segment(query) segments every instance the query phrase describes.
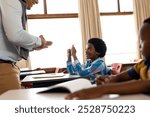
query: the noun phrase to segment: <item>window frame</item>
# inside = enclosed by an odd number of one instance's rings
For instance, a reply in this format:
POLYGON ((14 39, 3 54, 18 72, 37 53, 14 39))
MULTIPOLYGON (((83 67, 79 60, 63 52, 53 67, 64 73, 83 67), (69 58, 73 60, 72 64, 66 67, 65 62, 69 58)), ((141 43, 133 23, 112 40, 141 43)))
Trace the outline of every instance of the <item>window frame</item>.
MULTIPOLYGON (((44 4, 43 9, 44 7, 43 11, 44 9, 44 14, 28 14, 28 18, 31 19, 44 19, 59 18, 78 18, 79 17, 78 13, 68 13, 62 14, 64 13, 60 14, 48 14, 47 11, 47 2, 46 1, 48 0, 43 0, 43 6, 44 4)), ((116 12, 104 12, 106 13, 103 12, 99 13, 101 17, 102 16, 109 16, 113 15, 111 16, 116 15, 132 15, 133 13, 133 11, 129 12, 121 12, 120 9, 120 0, 117 0, 117 4, 118 8, 117 7, 118 11, 116 12)))

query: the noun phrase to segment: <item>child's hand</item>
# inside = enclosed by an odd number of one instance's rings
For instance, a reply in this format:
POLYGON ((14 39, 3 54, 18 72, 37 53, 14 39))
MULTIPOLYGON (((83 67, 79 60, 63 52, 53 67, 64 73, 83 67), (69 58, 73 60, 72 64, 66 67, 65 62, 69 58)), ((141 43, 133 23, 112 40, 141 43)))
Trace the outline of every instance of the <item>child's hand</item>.
POLYGON ((76 59, 76 49, 73 44, 72 47, 71 52, 74 59, 76 59))
POLYGON ((66 100, 73 100, 71 99, 75 100, 90 99, 101 97, 104 93, 104 90, 99 88, 102 88, 100 87, 92 87, 94 88, 83 89, 70 94, 65 97, 66 100))
POLYGON ((68 49, 67 52, 68 61, 71 61, 71 49, 68 49))
POLYGON ((98 85, 102 85, 110 82, 110 79, 108 75, 104 76, 101 76, 97 78, 96 79, 96 84, 98 85))

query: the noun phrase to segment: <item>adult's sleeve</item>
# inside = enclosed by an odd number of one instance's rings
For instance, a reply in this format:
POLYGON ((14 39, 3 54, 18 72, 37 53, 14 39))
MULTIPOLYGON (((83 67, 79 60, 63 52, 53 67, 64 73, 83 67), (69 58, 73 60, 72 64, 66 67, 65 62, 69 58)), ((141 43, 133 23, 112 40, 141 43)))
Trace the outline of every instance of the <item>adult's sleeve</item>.
POLYGON ((15 45, 31 50, 36 47, 40 46, 41 44, 41 39, 38 37, 34 36, 30 34, 26 31, 23 28, 21 19, 22 15, 22 7, 20 2, 18 1, 20 0, 3 0, 1 1, 1 5, 0 8, 1 6, 2 21, 5 33, 9 41, 13 43, 15 45))

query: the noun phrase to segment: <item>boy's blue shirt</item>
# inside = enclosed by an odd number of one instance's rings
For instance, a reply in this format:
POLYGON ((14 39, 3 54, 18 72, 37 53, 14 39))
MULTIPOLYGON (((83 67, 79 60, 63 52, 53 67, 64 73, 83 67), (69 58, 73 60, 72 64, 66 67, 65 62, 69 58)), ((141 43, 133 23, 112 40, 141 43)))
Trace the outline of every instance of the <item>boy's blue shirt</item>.
POLYGON ((110 73, 110 69, 108 69, 104 61, 100 58, 96 59, 96 60, 92 62, 91 60, 87 60, 82 66, 81 63, 80 64, 79 60, 74 61, 74 65, 71 61, 67 61, 67 68, 68 72, 72 75, 74 74, 78 74, 79 76, 88 77, 89 77, 92 83, 95 83, 95 79, 97 75, 105 75, 110 73))

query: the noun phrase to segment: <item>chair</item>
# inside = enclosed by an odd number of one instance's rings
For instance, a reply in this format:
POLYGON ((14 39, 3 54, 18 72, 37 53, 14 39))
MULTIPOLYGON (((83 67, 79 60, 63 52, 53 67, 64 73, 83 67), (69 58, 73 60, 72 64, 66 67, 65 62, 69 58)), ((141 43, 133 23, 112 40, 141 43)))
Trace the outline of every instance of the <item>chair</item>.
POLYGON ((60 72, 60 68, 56 68, 55 71, 55 73, 59 73, 60 72))
POLYGON ((66 68, 56 68, 55 71, 55 73, 59 73, 63 72, 64 73, 68 73, 66 68))
POLYGON ((120 73, 122 68, 122 64, 120 63, 115 63, 111 64, 112 75, 113 73, 114 75, 120 73))

